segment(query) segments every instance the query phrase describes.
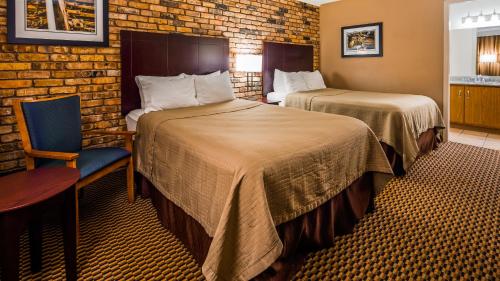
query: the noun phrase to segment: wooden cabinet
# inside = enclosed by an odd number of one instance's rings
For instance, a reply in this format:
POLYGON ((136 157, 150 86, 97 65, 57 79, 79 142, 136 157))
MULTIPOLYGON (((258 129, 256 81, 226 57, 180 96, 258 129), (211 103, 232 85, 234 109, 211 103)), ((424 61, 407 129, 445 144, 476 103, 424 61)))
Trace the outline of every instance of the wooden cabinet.
POLYGON ((481 102, 481 119, 483 123, 489 127, 494 128, 500 128, 500 87, 483 87, 481 95, 482 95, 481 102))
POLYGON ((475 126, 479 126, 483 125, 481 116, 482 106, 482 87, 472 86, 465 86, 464 120, 464 124, 469 125, 475 126))
POLYGON ((496 128, 500 129, 500 87, 480 86, 458 85, 451 85, 450 90, 450 122, 458 124, 462 124, 481 127, 496 128))
POLYGON ((450 122, 459 124, 463 124, 464 122, 464 94, 465 96, 464 90, 464 86, 458 85, 451 85, 450 90, 450 122))

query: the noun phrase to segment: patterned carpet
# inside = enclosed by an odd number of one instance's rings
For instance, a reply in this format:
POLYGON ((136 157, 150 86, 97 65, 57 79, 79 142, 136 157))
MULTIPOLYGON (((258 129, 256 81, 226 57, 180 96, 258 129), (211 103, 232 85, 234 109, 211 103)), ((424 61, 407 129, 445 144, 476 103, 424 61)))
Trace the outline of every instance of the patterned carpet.
MULTIPOLYGON (((500 152, 456 143, 447 143, 438 150, 420 159, 406 177, 394 179, 383 189, 376 199, 376 210, 363 218, 352 234, 339 237, 334 247, 311 254, 302 270, 296 276, 296 280, 388 280, 471 279, 494 280, 500 278, 500 245, 499 240, 500 210, 500 152)), ((81 220, 82 239, 78 259, 80 280, 203 280, 200 268, 178 240, 161 226, 149 201, 140 198, 132 205, 127 203, 123 172, 117 172, 87 189, 82 203, 81 220)), ((22 239, 21 276, 25 280, 64 280, 63 253, 59 226, 49 226, 44 229, 43 273, 30 275, 26 236, 22 239)))

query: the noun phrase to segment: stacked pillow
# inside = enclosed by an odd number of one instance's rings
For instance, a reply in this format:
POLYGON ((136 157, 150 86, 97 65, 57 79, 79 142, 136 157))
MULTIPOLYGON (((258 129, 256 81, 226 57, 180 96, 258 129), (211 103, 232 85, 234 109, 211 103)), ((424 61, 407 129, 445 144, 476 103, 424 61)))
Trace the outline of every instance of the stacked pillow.
POLYGON ((164 77, 156 76, 136 76, 135 80, 139 88, 141 100, 141 106, 145 113, 158 110, 180 108, 222 102, 232 100, 235 98, 228 71, 221 73, 219 71, 205 75, 193 75, 181 74, 177 76, 168 76, 164 77))
POLYGON ((286 95, 296 92, 314 90, 327 88, 323 80, 321 73, 317 70, 313 72, 302 71, 298 72, 284 72, 275 68, 274 80, 273 83, 274 91, 280 96, 286 97, 286 95))
POLYGON ((195 81, 196 97, 200 105, 223 102, 232 100, 235 98, 233 90, 228 71, 218 75, 214 75, 196 76, 195 81))
POLYGON ((308 89, 309 90, 325 89, 326 87, 321 73, 317 70, 313 72, 303 71, 299 72, 299 73, 303 78, 304 79, 308 89))
POLYGON ((141 108, 143 108, 145 113, 166 109, 194 106, 198 105, 199 103, 196 99, 196 94, 194 86, 194 77, 187 77, 183 74, 176 76, 163 77, 147 76, 137 76, 135 79, 138 86, 141 99, 141 108))

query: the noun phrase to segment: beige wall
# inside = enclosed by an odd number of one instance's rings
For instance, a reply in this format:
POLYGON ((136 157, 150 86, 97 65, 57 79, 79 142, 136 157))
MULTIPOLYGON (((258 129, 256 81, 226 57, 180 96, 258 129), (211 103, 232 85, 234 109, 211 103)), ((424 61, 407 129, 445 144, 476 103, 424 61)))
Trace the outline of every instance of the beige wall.
POLYGON ((414 94, 423 94, 432 98, 443 108, 443 52, 444 48, 443 29, 444 6, 443 1, 435 0, 345 0, 321 6, 320 11, 320 67, 328 86, 358 90, 365 90, 414 94), (341 27, 345 26, 370 23, 383 22, 384 56, 375 58, 341 58, 341 27))

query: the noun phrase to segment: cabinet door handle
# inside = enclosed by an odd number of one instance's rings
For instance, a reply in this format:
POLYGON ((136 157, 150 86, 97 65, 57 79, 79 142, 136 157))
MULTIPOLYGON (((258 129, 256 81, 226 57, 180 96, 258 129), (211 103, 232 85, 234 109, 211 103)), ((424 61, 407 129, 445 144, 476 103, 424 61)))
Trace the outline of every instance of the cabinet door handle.
POLYGON ((458 92, 458 96, 461 97, 462 91, 460 89, 458 92))
POLYGON ((470 94, 470 92, 468 89, 466 92, 466 98, 469 98, 470 94))

